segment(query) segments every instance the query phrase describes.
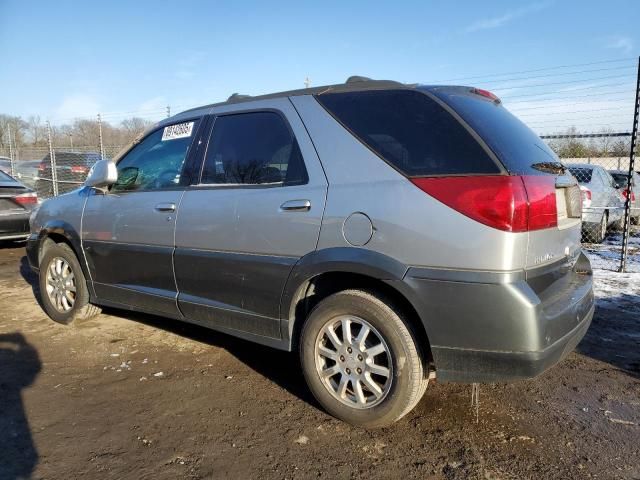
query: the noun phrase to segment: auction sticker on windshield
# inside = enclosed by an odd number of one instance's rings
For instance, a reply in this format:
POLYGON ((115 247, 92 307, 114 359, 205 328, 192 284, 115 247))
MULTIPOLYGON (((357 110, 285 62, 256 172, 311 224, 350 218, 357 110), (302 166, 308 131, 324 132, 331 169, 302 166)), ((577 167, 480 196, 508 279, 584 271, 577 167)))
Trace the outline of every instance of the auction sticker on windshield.
POLYGON ((194 122, 187 122, 185 123, 177 124, 165 127, 163 133, 162 137, 162 141, 164 141, 182 138, 190 137, 192 133, 194 122))

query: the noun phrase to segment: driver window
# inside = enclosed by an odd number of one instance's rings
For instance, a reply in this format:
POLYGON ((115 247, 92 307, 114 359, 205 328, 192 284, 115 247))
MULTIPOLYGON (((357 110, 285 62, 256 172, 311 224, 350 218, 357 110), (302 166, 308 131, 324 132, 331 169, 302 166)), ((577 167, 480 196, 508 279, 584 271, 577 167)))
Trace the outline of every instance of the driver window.
POLYGON ((198 121, 191 121, 164 127, 150 134, 138 144, 124 157, 117 163, 118 181, 112 186, 111 191, 117 192, 145 190, 159 190, 179 186, 188 149, 196 132, 198 121))

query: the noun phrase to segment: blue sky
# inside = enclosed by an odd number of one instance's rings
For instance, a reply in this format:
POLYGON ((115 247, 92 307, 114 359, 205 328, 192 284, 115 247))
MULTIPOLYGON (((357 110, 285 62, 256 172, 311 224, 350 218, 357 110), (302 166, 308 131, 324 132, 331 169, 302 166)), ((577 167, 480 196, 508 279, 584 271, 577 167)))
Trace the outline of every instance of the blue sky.
MULTIPOLYGON (((558 81, 557 89, 587 85, 620 85, 632 92, 634 59, 640 51, 639 0, 577 1, 566 0, 510 1, 331 2, 181 1, 42 1, 0 0, 0 112, 25 116, 36 114, 57 124, 100 112, 114 122, 133 112, 158 119, 164 106, 171 105, 173 112, 199 104, 222 100, 234 92, 257 94, 302 87, 307 75, 313 86, 341 82, 353 74, 411 82, 477 84, 499 89, 498 95, 521 93, 530 85, 558 81), (494 77, 497 73, 528 71, 559 65, 583 64, 612 60, 618 61, 573 68, 586 73, 527 81, 520 75, 494 77)), ((550 69, 536 75, 558 72, 550 69)))

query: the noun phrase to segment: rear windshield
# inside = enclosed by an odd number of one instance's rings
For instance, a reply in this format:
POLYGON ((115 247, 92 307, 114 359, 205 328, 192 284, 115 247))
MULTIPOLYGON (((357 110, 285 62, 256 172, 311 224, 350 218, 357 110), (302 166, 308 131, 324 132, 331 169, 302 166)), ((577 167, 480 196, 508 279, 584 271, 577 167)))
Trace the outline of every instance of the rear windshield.
POLYGON ((0 171, 0 182, 15 182, 15 180, 7 174, 2 171, 0 171))
POLYGON ((590 183, 592 179, 593 169, 588 168, 570 167, 569 168, 570 173, 577 179, 580 184, 586 184, 590 183))
POLYGON ((487 153, 466 129, 443 107, 423 93, 415 90, 381 90, 373 91, 322 94, 315 98, 340 122, 358 138, 383 159, 405 175, 417 176, 471 174, 500 174, 500 169, 487 153))
MULTIPOLYGON (((611 176, 613 177, 615 181, 618 185, 622 186, 627 184, 627 174, 621 173, 616 173, 610 172, 611 176)), ((631 184, 635 186, 635 179, 633 176, 631 184)))
POLYGON ((450 105, 483 139, 498 157, 509 171, 514 174, 540 174, 545 164, 553 163, 561 165, 560 161, 554 152, 528 127, 499 103, 494 102, 471 92, 472 88, 464 87, 430 87, 428 90, 450 105), (540 168, 534 168, 535 164, 540 168))

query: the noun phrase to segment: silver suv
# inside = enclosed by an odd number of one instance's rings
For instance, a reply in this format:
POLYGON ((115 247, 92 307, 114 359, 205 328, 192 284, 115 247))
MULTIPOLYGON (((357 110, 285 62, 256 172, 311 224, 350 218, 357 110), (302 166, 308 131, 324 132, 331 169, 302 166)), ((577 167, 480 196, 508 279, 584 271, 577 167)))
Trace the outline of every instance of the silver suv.
POLYGON ((280 349, 298 351, 310 390, 329 413, 351 423, 369 427, 389 425, 417 405, 431 378, 456 382, 508 381, 536 376, 570 353, 588 329, 594 309, 590 263, 580 250, 581 200, 579 187, 542 140, 506 110, 491 92, 468 87, 418 86, 355 77, 343 84, 255 97, 234 95, 226 102, 190 110, 158 123, 113 162, 98 161, 82 188, 45 202, 33 217, 27 250, 31 266, 39 272, 42 303, 51 318, 63 324, 99 313, 99 305, 142 311, 196 324, 280 349))

